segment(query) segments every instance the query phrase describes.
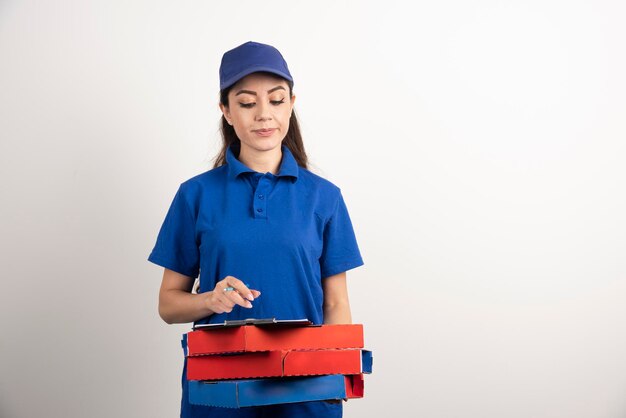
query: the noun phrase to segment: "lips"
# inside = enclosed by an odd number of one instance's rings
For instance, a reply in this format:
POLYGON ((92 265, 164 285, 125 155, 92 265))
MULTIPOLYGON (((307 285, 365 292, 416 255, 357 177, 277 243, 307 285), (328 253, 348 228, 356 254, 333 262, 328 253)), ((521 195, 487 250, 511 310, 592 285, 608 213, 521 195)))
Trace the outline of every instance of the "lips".
POLYGON ((270 128, 272 129, 262 129, 254 130, 254 132, 261 136, 269 136, 273 134, 276 129, 274 128, 270 128))

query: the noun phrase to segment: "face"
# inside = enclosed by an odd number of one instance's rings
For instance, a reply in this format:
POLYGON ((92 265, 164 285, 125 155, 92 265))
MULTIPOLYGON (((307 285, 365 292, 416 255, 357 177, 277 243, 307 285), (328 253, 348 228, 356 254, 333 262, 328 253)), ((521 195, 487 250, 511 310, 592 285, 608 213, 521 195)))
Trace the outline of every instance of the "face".
POLYGON ((289 88, 286 80, 279 77, 261 73, 252 73, 237 82, 230 91, 228 97, 229 106, 219 105, 228 123, 232 125, 241 143, 241 151, 246 152, 259 152, 272 150, 280 146, 289 128, 289 122, 296 96, 289 97, 289 88))

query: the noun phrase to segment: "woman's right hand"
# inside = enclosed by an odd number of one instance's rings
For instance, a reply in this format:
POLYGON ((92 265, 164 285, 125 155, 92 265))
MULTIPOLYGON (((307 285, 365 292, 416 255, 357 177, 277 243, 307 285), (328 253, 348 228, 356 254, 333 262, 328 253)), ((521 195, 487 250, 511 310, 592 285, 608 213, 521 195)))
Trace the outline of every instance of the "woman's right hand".
POLYGON ((261 293, 259 291, 250 289, 240 280, 233 276, 227 276, 218 282, 213 290, 206 293, 205 303, 208 308, 215 313, 230 313, 236 304, 246 308, 252 308, 251 301, 259 297, 261 293), (233 288, 233 290, 228 289, 233 288))

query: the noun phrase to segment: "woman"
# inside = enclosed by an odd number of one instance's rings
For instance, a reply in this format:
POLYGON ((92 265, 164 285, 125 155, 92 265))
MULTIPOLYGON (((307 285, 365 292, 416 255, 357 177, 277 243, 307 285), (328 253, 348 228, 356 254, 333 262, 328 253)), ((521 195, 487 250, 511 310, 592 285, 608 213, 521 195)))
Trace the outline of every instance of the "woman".
MULTIPOLYGON (((294 111, 293 79, 280 52, 271 46, 254 42, 247 42, 223 54, 220 70, 220 100, 223 146, 213 168, 182 183, 177 191, 148 260, 165 268, 159 296, 159 315, 168 323, 219 323, 229 320, 252 318, 307 319, 316 324, 352 323, 346 283, 346 271, 363 264, 348 212, 339 187, 307 170, 307 158, 294 111), (192 292, 194 279, 200 275, 198 294, 192 292)), ((186 362, 182 378, 181 417, 342 417, 342 402, 308 402, 236 409, 198 406, 187 403, 186 362)))

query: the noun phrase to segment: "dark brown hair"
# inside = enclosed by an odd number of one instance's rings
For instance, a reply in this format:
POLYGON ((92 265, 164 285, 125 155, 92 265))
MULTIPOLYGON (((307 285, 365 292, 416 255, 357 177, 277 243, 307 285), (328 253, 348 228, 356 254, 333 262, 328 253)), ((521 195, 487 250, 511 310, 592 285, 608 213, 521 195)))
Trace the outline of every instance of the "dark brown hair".
MULTIPOLYGON (((294 108, 290 117, 288 131, 282 143, 290 150, 299 166, 308 169, 308 158, 306 154, 295 110, 294 108)), ((214 168, 221 166, 226 164, 226 153, 229 146, 234 145, 232 150, 237 152, 240 148, 240 141, 236 134, 233 126, 229 125, 223 114, 221 117, 221 125, 220 129, 222 138, 222 147, 215 159, 214 168)), ((220 91, 220 103, 227 107, 229 106, 228 95, 234 85, 232 85, 220 91)), ((293 97, 293 82, 285 79, 289 87, 289 97, 293 97)))

